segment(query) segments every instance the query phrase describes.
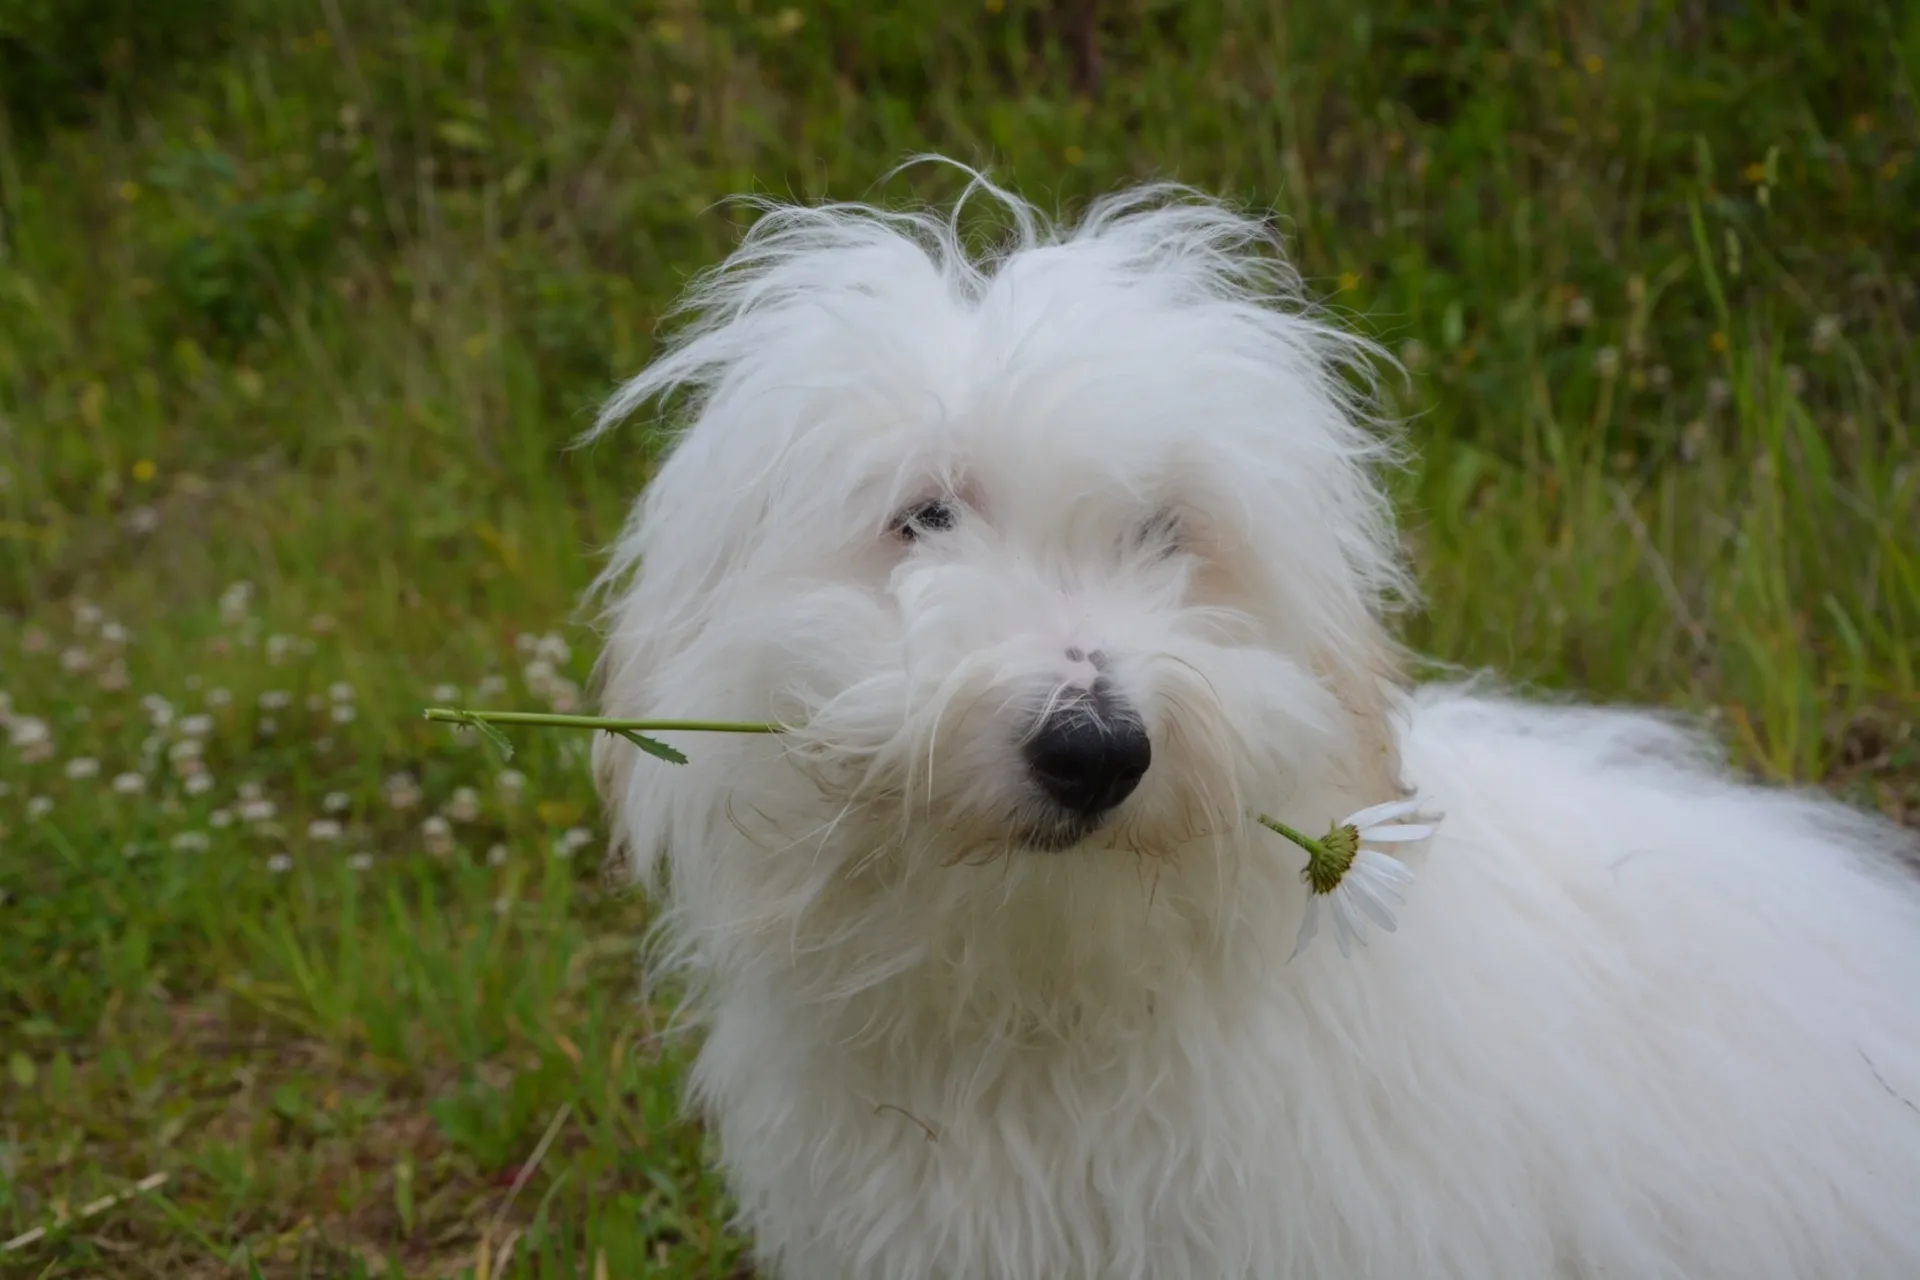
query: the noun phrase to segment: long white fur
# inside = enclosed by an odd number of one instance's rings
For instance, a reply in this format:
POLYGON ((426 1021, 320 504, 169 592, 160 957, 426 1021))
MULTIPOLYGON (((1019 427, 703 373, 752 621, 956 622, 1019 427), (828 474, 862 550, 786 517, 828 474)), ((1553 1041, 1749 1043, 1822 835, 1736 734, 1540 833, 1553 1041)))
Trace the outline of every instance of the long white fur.
POLYGON ((766 1274, 786 1280, 1629 1278, 1920 1277, 1920 898, 1895 828, 1826 800, 1743 785, 1692 732, 1651 714, 1532 704, 1480 686, 1406 687, 1382 615, 1408 586, 1376 468, 1393 457, 1367 408, 1363 345, 1309 314, 1261 224, 1185 192, 1153 187, 1107 201, 1067 228, 980 180, 1012 225, 1001 252, 970 255, 953 215, 770 206, 735 257, 692 289, 683 336, 607 406, 602 429, 652 401, 670 406, 682 429, 612 557, 601 699, 608 714, 782 720, 788 738, 681 737, 693 763, 676 769, 604 738, 596 762, 620 850, 663 899, 661 956, 705 1032, 691 1079, 766 1274), (1012 820, 1031 799, 1016 747, 1034 711, 1082 676, 1068 650, 1102 652, 1153 736, 1153 767, 1107 830, 1062 854, 1020 849, 1012 820), (1300 853, 1248 819, 1255 805, 1308 830, 1408 788, 1448 815, 1434 840, 1406 854, 1418 876, 1398 930, 1344 960, 1328 940, 1285 964, 1304 905, 1300 853), (940 494, 962 503, 957 526, 908 543, 889 524, 904 506, 940 494), (1180 521, 1177 545, 1151 533, 1162 512, 1180 521))

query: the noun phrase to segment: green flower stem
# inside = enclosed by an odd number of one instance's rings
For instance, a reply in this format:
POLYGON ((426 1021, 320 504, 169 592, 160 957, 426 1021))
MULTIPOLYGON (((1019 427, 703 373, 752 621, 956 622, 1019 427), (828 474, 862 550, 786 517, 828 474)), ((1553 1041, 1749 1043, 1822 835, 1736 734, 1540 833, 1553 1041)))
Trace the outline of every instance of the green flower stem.
POLYGON ((690 731, 759 734, 779 734, 785 727, 771 723, 657 719, 628 719, 533 712, 481 711, 459 708, 427 708, 423 714, 427 720, 473 727, 488 737, 508 760, 512 755, 512 746, 496 726, 505 725, 571 728, 605 732, 623 738, 640 751, 674 764, 687 764, 687 755, 648 734, 659 732, 690 731))
POLYGON ((628 719, 533 712, 498 711, 481 711, 453 708, 429 708, 423 713, 426 719, 432 721, 465 724, 479 723, 544 726, 598 730, 614 733, 692 731, 774 734, 784 732, 786 727, 772 723, 658 719, 628 719))
POLYGON ((1317 854, 1326 857, 1327 851, 1322 843, 1265 814, 1256 814, 1258 821, 1299 846, 1311 855, 1317 854))

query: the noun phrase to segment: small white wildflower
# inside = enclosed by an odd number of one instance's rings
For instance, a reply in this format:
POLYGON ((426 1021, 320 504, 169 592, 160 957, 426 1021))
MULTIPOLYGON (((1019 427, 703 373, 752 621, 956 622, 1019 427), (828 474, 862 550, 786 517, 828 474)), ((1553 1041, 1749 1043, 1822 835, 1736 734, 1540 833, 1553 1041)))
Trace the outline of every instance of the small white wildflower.
POLYGON ((1584 296, 1576 296, 1569 302, 1566 312, 1566 321, 1571 327, 1584 328, 1593 321, 1594 309, 1592 302, 1584 296))
POLYGON ((476 686, 476 695, 483 699, 498 697, 504 694, 507 689, 507 681, 504 676, 496 673, 483 677, 476 686))
POLYGON ((458 686, 450 684, 440 684, 433 687, 429 695, 430 701, 442 704, 450 704, 457 703, 461 697, 461 691, 458 686))
POLYGON ((421 800, 422 794, 417 782, 410 773, 402 772, 390 776, 383 785, 388 806, 398 811, 402 811, 415 807, 421 800))
POLYGON ((503 896, 495 899, 493 903, 493 910, 495 914, 504 916, 510 912, 512 907, 511 901, 507 898, 503 896))
POLYGON ((222 829, 230 825, 233 821, 233 814, 227 809, 217 809, 208 814, 208 821, 210 826, 217 829, 222 829))
POLYGON ((562 665, 570 660, 571 650, 562 636, 557 633, 548 633, 540 638, 534 647, 534 653, 539 657, 557 665, 562 665))
POLYGON ((1594 368, 1597 375, 1603 379, 1610 380, 1617 376, 1620 366, 1620 354, 1617 348, 1608 345, 1596 351, 1594 357, 1594 368))
POLYGON ((335 741, 331 736, 323 735, 313 740, 313 747, 316 752, 325 753, 332 750, 335 741))
POLYGON ((237 790, 237 797, 243 801, 257 800, 264 796, 264 787, 258 781, 249 780, 242 783, 237 790))
POLYGON ((1709 379, 1706 386, 1706 402, 1709 408, 1719 408, 1724 406, 1732 399, 1732 386, 1725 378, 1715 377, 1709 379))
POLYGON ((125 518, 125 525, 128 531, 137 536, 150 535, 158 529, 160 524, 160 514, 154 506, 143 504, 131 509, 125 518))
POLYGON ((1316 935, 1321 898, 1325 898, 1335 921, 1336 941, 1343 956, 1350 956, 1352 943, 1366 944, 1365 917, 1389 933, 1396 929, 1392 904, 1405 905, 1399 889, 1414 880, 1413 873, 1399 860, 1366 845, 1413 843, 1430 837, 1440 819, 1406 824, 1398 820, 1417 815, 1419 800, 1409 799, 1371 806, 1354 813, 1317 842, 1263 815, 1260 821, 1301 846, 1309 855, 1301 876, 1309 888, 1308 902, 1292 955, 1298 956, 1316 935))
POLYGON ((189 795, 199 796, 212 789, 214 781, 210 774, 203 771, 191 774, 185 779, 184 788, 189 795))
POLYGON ((355 691, 349 682, 337 681, 330 684, 328 691, 328 698, 332 701, 337 703, 352 702, 355 697, 355 691))
POLYGON ((307 835, 310 840, 324 842, 335 842, 342 838, 344 831, 342 824, 335 820, 323 818, 310 821, 307 830, 307 835))
POLYGON ((232 700, 231 690, 221 687, 216 687, 206 691, 205 702, 208 707, 218 709, 231 704, 232 700))
POLYGON ((167 750, 167 757, 172 764, 185 770, 202 758, 203 744, 198 738, 184 738, 174 742, 167 750))
POLYGON ((175 713, 173 705, 165 698, 155 694, 146 694, 140 700, 140 705, 147 714, 150 724, 156 728, 164 728, 172 723, 175 713))
POLYGON ((130 685, 130 675, 125 662, 116 657, 103 668, 97 678, 97 684, 104 692, 123 692, 130 685))
POLYGON ((110 621, 103 625, 100 632, 100 637, 103 642, 110 645, 119 646, 126 644, 130 638, 130 634, 127 628, 117 621, 110 621))
POLYGON ((523 656, 529 656, 533 654, 539 645, 539 637, 529 632, 522 632, 515 636, 515 648, 523 656))
POLYGON ((27 802, 25 811, 29 820, 36 821, 46 816, 53 809, 53 803, 50 798, 43 796, 33 796, 27 802))
POLYGON ((327 794, 322 801, 322 810, 329 814, 339 814, 348 811, 351 807, 352 802, 349 794, 342 791, 334 791, 327 794))
POLYGON ((274 874, 282 874, 290 870, 293 864, 292 858, 284 853, 277 853, 270 856, 267 861, 267 869, 274 874))
POLYGON ((504 802, 511 803, 517 801, 523 793, 526 783, 526 776, 518 770, 506 769, 498 774, 495 781, 496 791, 504 802))
POLYGON ((220 598, 219 606, 223 624, 234 626, 246 619, 250 611, 253 594, 252 584, 241 580, 229 586, 220 598))
POLYGON ((1418 373, 1428 365, 1428 350, 1424 343, 1417 339, 1410 339, 1401 345, 1400 359, 1409 370, 1418 373))
POLYGON ((263 823, 272 819, 277 813, 277 807, 271 799, 250 799, 238 806, 238 815, 241 820, 251 824, 263 823))
POLYGON ((211 846, 211 838, 207 833, 200 831, 186 831, 175 835, 169 843, 176 852, 191 853, 206 852, 211 846))
POLYGON ((211 733, 213 726, 212 717, 202 712, 183 718, 178 725, 178 731, 185 736, 193 738, 204 738, 211 733))
POLYGON ((582 827, 576 827, 568 830, 559 837, 555 845, 555 852, 558 857, 570 858, 581 849, 592 842, 593 836, 589 829, 582 827))
POLYGON ((1823 353, 1831 349, 1839 339, 1841 332, 1841 322, 1838 316, 1830 314, 1824 314, 1816 318, 1812 327, 1809 342, 1811 349, 1817 353, 1823 353))
POLYGON ((537 694, 541 694, 557 676, 556 669, 550 661, 543 659, 536 659, 525 664, 522 670, 523 680, 529 689, 537 694))
POLYGON ((347 860, 347 864, 351 870, 358 872, 371 868, 374 862, 373 856, 366 852, 359 852, 350 856, 347 860))
POLYGON ((102 610, 92 603, 82 600, 74 603, 72 608, 75 630, 81 634, 89 634, 99 626, 104 616, 102 610))
POLYGON ((146 788, 146 778, 140 774, 133 772, 123 772, 115 777, 111 782, 112 789, 116 794, 129 795, 138 794, 146 788))
POLYGON ((455 823, 472 823, 479 817, 479 800, 477 791, 470 787, 461 787, 456 789, 442 810, 445 817, 455 823))
POLYGON ((284 709, 290 706, 292 699, 291 694, 284 690, 269 690, 259 694, 258 705, 262 710, 273 711, 284 709))
POLYGON ((69 674, 77 674, 87 670, 93 665, 93 656, 85 650, 76 646, 72 646, 63 650, 58 661, 63 671, 69 674))
POLYGON ((550 684, 545 695, 552 710, 560 714, 569 714, 576 710, 580 701, 580 689, 576 683, 568 679, 560 678, 550 684))
POLYGON ((353 722, 357 714, 356 709, 351 703, 335 703, 330 710, 330 717, 335 724, 347 724, 353 722))
POLYGON ((429 853, 437 856, 444 855, 452 851, 454 845, 451 826, 445 818, 436 815, 428 818, 421 824, 421 833, 425 847, 429 853))
POLYGON ((505 844, 495 843, 487 850, 486 861, 493 866, 503 866, 509 859, 509 850, 505 844))
POLYGON ((99 761, 91 757, 75 757, 66 764, 64 772, 66 777, 73 780, 90 779, 96 777, 99 772, 99 761))
POLYGON ((50 752, 53 740, 50 728, 42 718, 27 716, 12 716, 7 723, 10 746, 24 753, 44 748, 50 752))

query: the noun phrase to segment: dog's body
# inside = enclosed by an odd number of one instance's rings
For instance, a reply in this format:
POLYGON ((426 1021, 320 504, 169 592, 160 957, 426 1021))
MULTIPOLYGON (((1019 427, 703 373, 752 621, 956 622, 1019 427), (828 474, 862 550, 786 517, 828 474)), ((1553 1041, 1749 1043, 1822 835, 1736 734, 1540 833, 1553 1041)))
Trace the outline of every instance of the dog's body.
POLYGON ((1920 1276, 1920 892, 1893 859, 1900 832, 1829 802, 1739 785, 1686 732, 1650 715, 1530 705, 1470 686, 1406 690, 1380 613, 1403 583, 1388 510, 1370 471, 1383 454, 1333 367, 1355 346, 1298 313, 1254 226, 1208 205, 1154 200, 1114 201, 1058 237, 1015 201, 1018 248, 989 271, 966 258, 949 223, 845 209, 777 211, 697 297, 702 323, 610 405, 607 422, 682 386, 698 391, 688 430, 647 492, 609 572, 614 619, 601 677, 607 714, 784 721, 783 738, 699 736, 678 769, 607 738, 598 761, 618 840, 643 875, 671 869, 663 936, 706 1033, 693 1075, 764 1268, 784 1280, 1148 1279, 1920 1276), (1299 851, 1250 819, 1260 809, 1308 831, 1411 788, 1446 816, 1436 837, 1404 854, 1417 876, 1397 930, 1346 958, 1327 942, 1286 963, 1306 901, 1299 851))

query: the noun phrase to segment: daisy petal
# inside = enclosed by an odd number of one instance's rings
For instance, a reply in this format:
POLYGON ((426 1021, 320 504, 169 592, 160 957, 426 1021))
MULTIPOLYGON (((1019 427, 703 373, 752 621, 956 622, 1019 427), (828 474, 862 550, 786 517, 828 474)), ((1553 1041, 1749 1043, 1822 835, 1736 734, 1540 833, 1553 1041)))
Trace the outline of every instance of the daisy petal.
POLYGON ((1289 961, 1298 956, 1312 940, 1316 934, 1318 926, 1318 912, 1319 900, 1317 896, 1309 896, 1306 907, 1293 951, 1289 957, 1289 961))
POLYGON ((1346 942, 1349 937, 1362 946, 1367 945, 1363 923, 1355 917, 1345 894, 1337 892, 1330 896, 1330 903, 1335 925, 1336 940, 1340 945, 1343 956, 1349 956, 1350 952, 1346 942))
POLYGON ((1375 886, 1355 881, 1351 886, 1350 897, 1353 905, 1363 914, 1387 932, 1395 932, 1397 928, 1392 911, 1375 891, 1375 886))
POLYGON ((1411 884, 1415 878, 1414 873, 1396 858, 1378 851, 1363 849, 1357 853, 1354 869, 1373 878, 1377 882, 1396 884, 1411 884))
POLYGON ((1361 830, 1359 834, 1361 842, 1401 843, 1417 841, 1427 838, 1437 829, 1437 824, 1414 825, 1409 823, 1374 827, 1361 830))
POLYGON ((1352 826, 1364 830, 1368 825, 1411 815, 1417 811, 1420 803, 1417 798, 1382 803, 1367 807, 1349 816, 1342 825, 1352 826))

